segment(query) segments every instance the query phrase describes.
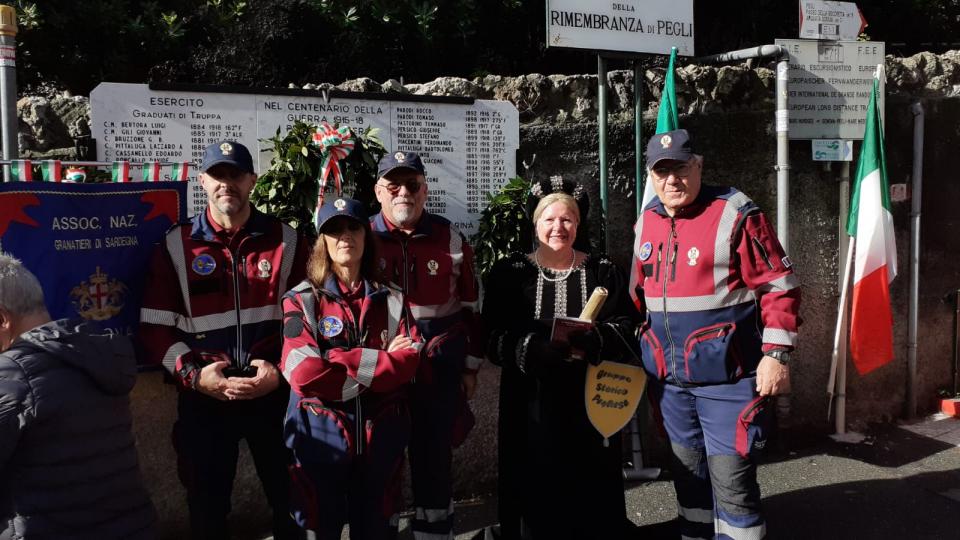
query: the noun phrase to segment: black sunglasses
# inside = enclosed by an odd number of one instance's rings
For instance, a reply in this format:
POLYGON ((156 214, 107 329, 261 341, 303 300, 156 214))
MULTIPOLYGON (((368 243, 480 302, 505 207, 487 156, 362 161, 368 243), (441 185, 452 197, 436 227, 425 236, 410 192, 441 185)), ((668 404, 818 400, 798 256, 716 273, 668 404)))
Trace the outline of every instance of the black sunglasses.
POLYGON ((407 191, 412 194, 418 193, 424 184, 417 179, 410 179, 405 181, 397 183, 398 182, 379 183, 378 181, 377 185, 386 189, 391 195, 395 195, 399 192, 401 187, 406 187, 407 191))

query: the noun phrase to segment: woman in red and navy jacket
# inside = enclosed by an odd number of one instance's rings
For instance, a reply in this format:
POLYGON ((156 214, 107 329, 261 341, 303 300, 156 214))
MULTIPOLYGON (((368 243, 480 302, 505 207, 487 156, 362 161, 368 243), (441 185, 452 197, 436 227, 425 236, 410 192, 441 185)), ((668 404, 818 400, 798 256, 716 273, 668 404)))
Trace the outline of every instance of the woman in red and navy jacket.
POLYGON ((383 539, 396 537, 401 467, 411 428, 403 386, 415 375, 419 362, 419 339, 414 328, 406 327, 406 308, 400 292, 375 283, 374 240, 362 203, 341 197, 320 207, 317 217, 318 239, 308 265, 308 278, 283 297, 284 338, 281 368, 292 389, 285 424, 285 443, 295 454, 290 476, 293 484, 292 513, 300 527, 313 531, 319 540, 339 540, 344 523, 349 523, 351 539, 383 539))

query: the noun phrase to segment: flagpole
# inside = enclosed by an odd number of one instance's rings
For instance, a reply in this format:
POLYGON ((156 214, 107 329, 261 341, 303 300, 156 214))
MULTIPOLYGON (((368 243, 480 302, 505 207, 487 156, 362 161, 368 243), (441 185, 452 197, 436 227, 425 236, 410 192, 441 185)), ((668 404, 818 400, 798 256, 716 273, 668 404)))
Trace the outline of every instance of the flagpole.
POLYGON ((633 66, 634 90, 635 152, 635 189, 634 187, 636 210, 636 215, 639 219, 643 204, 643 195, 645 187, 644 183, 643 150, 642 124, 643 104, 643 70, 639 60, 635 60, 633 66))
POLYGON ((605 253, 609 249, 610 227, 607 222, 608 212, 608 170, 607 147, 607 67, 606 59, 598 53, 597 62, 598 84, 597 88, 598 100, 598 126, 599 162, 600 174, 599 185, 601 204, 601 221, 604 233, 603 238, 602 249, 605 253))
MULTIPOLYGON (((835 419, 836 433, 841 434, 845 433, 845 400, 846 378, 846 346, 848 315, 848 295, 854 247, 854 242, 848 242, 848 248, 846 258, 843 267, 841 292, 838 310, 838 316, 834 340, 830 373, 827 390, 830 395, 835 398, 835 419)), ((828 419, 830 410, 828 406, 828 419)))

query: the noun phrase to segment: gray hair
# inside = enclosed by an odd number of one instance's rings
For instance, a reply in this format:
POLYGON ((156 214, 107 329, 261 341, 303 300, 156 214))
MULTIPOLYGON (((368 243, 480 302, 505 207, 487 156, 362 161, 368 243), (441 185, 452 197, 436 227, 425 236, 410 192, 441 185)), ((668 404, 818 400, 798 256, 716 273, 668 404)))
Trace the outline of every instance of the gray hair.
POLYGON ((42 288, 36 276, 32 273, 17 259, 6 253, 0 252, 0 309, 4 309, 14 315, 23 316, 46 312, 42 288))

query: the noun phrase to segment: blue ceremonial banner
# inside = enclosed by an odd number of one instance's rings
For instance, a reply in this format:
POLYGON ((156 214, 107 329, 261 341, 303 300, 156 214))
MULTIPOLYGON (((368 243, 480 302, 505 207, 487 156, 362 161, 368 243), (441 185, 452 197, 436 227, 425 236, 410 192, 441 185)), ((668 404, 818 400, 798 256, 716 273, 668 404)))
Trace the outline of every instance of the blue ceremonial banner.
POLYGON ((137 329, 146 269, 154 246, 173 224, 186 219, 186 182, 113 184, 66 184, 10 182, 0 184, 0 249, 20 259, 40 279, 50 314, 53 318, 83 318, 105 331, 130 335, 137 329))

